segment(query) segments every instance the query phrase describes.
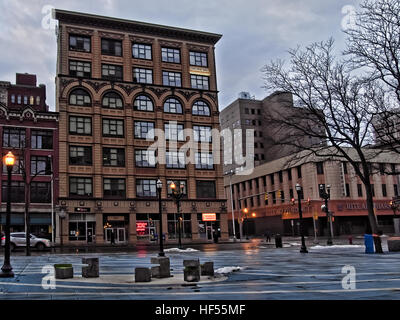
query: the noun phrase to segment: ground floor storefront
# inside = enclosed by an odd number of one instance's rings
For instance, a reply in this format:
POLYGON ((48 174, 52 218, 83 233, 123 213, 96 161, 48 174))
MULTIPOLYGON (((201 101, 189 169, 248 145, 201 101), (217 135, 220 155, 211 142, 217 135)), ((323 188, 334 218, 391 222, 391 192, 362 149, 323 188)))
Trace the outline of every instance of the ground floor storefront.
MULTIPOLYGON (((304 234, 307 236, 328 236, 331 229, 334 236, 370 233, 371 230, 365 201, 359 200, 347 201, 333 200, 329 202, 329 217, 321 208, 323 202, 319 201, 304 202, 302 205, 302 212, 304 227, 304 234)), ((235 219, 235 226, 233 226, 231 219, 228 221, 229 233, 233 235, 232 231, 234 227, 237 237, 241 227, 243 236, 262 236, 267 233, 274 234, 279 234, 287 236, 297 236, 301 234, 298 206, 288 205, 282 205, 252 210, 255 214, 254 218, 250 217, 244 220, 240 227, 237 213, 235 219)), ((374 210, 377 224, 379 229, 384 233, 396 233, 395 224, 398 227, 400 215, 395 216, 390 206, 389 201, 379 200, 374 202, 374 210)), ((231 213, 228 213, 228 217, 231 217, 231 213)))
MULTIPOLYGON (((59 226, 56 242, 73 245, 85 245, 90 244, 97 245, 125 245, 141 243, 158 243, 160 235, 160 215, 157 201, 152 201, 129 203, 113 203, 101 202, 102 207, 96 206, 92 207, 90 202, 72 202, 65 201, 63 209, 66 213, 64 218, 57 217, 57 222, 59 226)), ((175 212, 174 203, 166 200, 163 204, 162 225, 162 236, 166 243, 174 243, 180 240, 184 242, 212 242, 218 240, 228 240, 227 215, 223 202, 191 202, 182 203, 182 210, 179 214, 175 212)))

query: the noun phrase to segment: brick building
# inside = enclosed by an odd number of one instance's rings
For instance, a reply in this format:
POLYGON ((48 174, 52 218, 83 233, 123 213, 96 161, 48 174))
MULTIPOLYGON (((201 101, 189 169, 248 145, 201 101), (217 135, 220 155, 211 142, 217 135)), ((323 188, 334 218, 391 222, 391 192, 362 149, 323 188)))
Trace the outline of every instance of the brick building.
MULTIPOLYGON (((36 75, 28 74, 16 74, 16 84, 0 81, 0 129, 1 143, 0 148, 2 157, 11 150, 16 157, 17 161, 12 174, 12 200, 11 231, 25 231, 25 225, 24 215, 25 209, 25 188, 30 188, 30 210, 31 232, 36 235, 51 238, 55 221, 53 204, 57 203, 58 187, 58 113, 49 111, 46 101, 46 87, 42 85, 37 86, 36 75), (23 171, 27 172, 27 178, 23 179, 23 171)), ((7 176, 7 170, 2 163, 2 172, 0 176, 2 190, 0 197, 1 223, 3 228, 5 223, 7 176)))
POLYGON ((78 244, 94 243, 99 244, 110 243, 112 233, 117 244, 156 241, 159 230, 159 208, 156 193, 156 182, 159 177, 163 184, 162 195, 163 225, 167 243, 177 240, 177 208, 170 196, 171 190, 168 186, 172 181, 181 182, 186 195, 181 202, 181 207, 184 241, 212 241, 212 229, 220 229, 221 238, 226 239, 228 234, 222 171, 219 159, 212 158, 210 142, 209 147, 210 152, 196 154, 197 162, 184 164, 178 160, 188 157, 186 152, 171 151, 174 142, 181 148, 189 138, 183 136, 183 129, 193 129, 197 138, 192 135, 189 139, 197 139, 196 143, 204 142, 203 133, 213 129, 219 129, 219 119, 214 47, 221 35, 211 33, 59 10, 55 10, 55 17, 59 22, 56 92, 57 110, 60 114, 60 205, 67 213, 62 233, 64 243, 78 244), (156 153, 148 148, 155 142, 145 136, 152 129, 160 129, 166 132, 166 151, 160 148, 156 153), (216 213, 212 222, 203 221, 203 213, 216 213), (164 154, 167 164, 154 163, 155 159, 160 160, 164 154))
MULTIPOLYGON (((318 217, 315 221, 315 227, 318 235, 328 235, 327 218, 321 207, 324 202, 319 193, 319 184, 331 186, 328 206, 334 217, 333 228, 335 235, 344 234, 363 234, 366 230, 368 221, 365 189, 350 163, 341 160, 333 157, 329 159, 325 158, 307 157, 293 165, 292 157, 288 156, 259 165, 250 175, 236 175, 225 178, 225 192, 228 199, 228 218, 232 217, 230 186, 232 184, 234 214, 236 222, 235 231, 239 230, 237 221, 244 208, 248 208, 250 216, 248 220, 248 226, 244 225, 244 234, 247 230, 251 234, 263 235, 267 231, 288 235, 299 234, 298 196, 295 187, 298 182, 303 188, 302 208, 305 227, 309 236, 314 236, 314 224, 313 217, 318 217), (250 217, 252 213, 256 214, 255 218, 250 217), (265 201, 265 193, 269 194, 265 201), (292 198, 296 200, 292 203, 292 198)), ((376 156, 371 162, 374 174, 371 179, 373 185, 375 210, 378 223, 385 232, 394 232, 393 223, 394 214, 389 204, 392 198, 399 196, 400 176, 387 174, 389 172, 398 172, 400 164, 399 156, 395 153, 386 152, 376 156)), ((229 229, 233 229, 231 218, 228 223, 229 229)), ((354 151, 349 149, 349 153, 354 151)))

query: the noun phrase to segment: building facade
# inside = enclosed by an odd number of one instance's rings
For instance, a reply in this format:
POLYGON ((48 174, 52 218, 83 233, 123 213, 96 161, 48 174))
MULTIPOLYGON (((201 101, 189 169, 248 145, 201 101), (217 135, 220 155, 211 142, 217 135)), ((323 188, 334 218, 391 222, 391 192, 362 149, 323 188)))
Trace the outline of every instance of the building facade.
MULTIPOLYGON (((17 74, 15 85, 8 82, 0 82, 0 88, 2 96, 0 103, 0 129, 1 143, 0 147, 2 157, 10 151, 16 156, 16 162, 12 175, 12 183, 11 200, 13 204, 11 219, 11 232, 25 231, 25 190, 29 188, 30 203, 29 207, 31 231, 35 235, 52 239, 52 235, 55 230, 55 217, 53 204, 57 203, 58 186, 58 113, 49 111, 46 101, 46 87, 42 85, 37 86, 36 75, 26 74, 17 74)), ((2 173, 0 177, 2 189, 0 201, 1 218, 0 223, 4 228, 7 196, 7 168, 2 164, 2 173)))
MULTIPOLYGON (((263 235, 266 231, 288 235, 300 235, 299 223, 298 196, 295 186, 298 182, 301 186, 303 191, 301 203, 306 233, 310 236, 327 236, 329 231, 326 212, 321 209, 324 202, 319 193, 319 188, 321 184, 325 187, 330 185, 330 199, 327 206, 333 215, 333 229, 334 235, 348 234, 362 234, 366 232, 368 221, 365 188, 350 163, 337 159, 309 157, 300 161, 294 167, 291 157, 284 157, 256 167, 250 175, 236 175, 225 178, 225 192, 228 199, 229 230, 232 231, 231 186, 233 195, 233 208, 235 220, 235 230, 238 234, 239 227, 238 222, 244 215, 244 208, 248 208, 248 219, 243 222, 243 234, 263 235)), ((371 181, 373 185, 375 211, 378 223, 384 232, 394 232, 393 221, 394 213, 390 205, 392 199, 399 196, 399 189, 400 183, 399 176, 395 174, 387 174, 398 172, 400 161, 398 154, 386 152, 376 156, 370 164, 374 169, 371 181)))
MULTIPOLYGON (((278 114, 284 119, 289 119, 302 111, 302 108, 294 108, 292 94, 283 92, 276 92, 268 96, 262 100, 257 100, 251 97, 249 93, 242 92, 237 100, 233 102, 221 111, 220 115, 221 129, 229 129, 232 133, 233 140, 232 147, 229 143, 224 147, 231 151, 240 150, 244 156, 248 151, 249 145, 248 138, 246 138, 246 130, 250 129, 254 130, 254 167, 270 161, 284 157, 298 151, 293 145, 278 145, 281 138, 286 138, 289 128, 283 128, 275 123, 271 123, 270 118, 271 112, 278 114), (234 137, 238 134, 238 130, 241 130, 241 136, 234 137)), ((224 172, 235 170, 242 170, 243 166, 234 160, 235 159, 224 159, 224 172)), ((322 142, 318 139, 304 136, 297 143, 303 146, 309 146, 322 142)))
POLYGON ((67 214, 64 220, 61 234, 63 242, 77 245, 91 243, 100 245, 111 243, 134 245, 139 242, 154 242, 158 240, 160 219, 156 185, 158 179, 162 180, 162 205, 163 233, 167 242, 176 242, 178 237, 178 222, 181 218, 183 242, 212 241, 212 231, 217 229, 223 240, 228 237, 226 210, 223 186, 222 165, 212 152, 211 141, 203 135, 213 129, 219 129, 219 119, 214 47, 222 35, 127 20, 56 10, 55 17, 59 22, 56 90, 57 110, 60 114, 60 186, 59 205, 67 214), (208 143, 208 152, 196 152, 194 161, 187 161, 189 154, 181 149, 189 141, 208 143), (170 185, 173 181, 182 185, 181 216, 177 212, 177 207, 172 198, 170 185), (203 221, 203 213, 214 213, 212 221, 203 221), (165 137, 153 136, 153 129, 165 132, 165 137), (156 142, 166 145, 155 150, 150 148, 156 142), (186 134, 186 129, 194 130, 186 134))

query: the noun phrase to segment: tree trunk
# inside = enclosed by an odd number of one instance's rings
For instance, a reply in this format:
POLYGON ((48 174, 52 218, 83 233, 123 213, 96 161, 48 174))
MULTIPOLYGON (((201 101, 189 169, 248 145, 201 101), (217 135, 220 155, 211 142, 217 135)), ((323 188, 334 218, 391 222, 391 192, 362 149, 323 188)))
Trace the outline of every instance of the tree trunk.
POLYGON ((374 210, 372 191, 372 188, 370 183, 366 183, 365 185, 366 189, 366 197, 368 214, 369 222, 372 232, 375 236, 374 235, 375 251, 377 253, 383 253, 382 245, 381 244, 380 231, 378 228, 377 222, 374 210))

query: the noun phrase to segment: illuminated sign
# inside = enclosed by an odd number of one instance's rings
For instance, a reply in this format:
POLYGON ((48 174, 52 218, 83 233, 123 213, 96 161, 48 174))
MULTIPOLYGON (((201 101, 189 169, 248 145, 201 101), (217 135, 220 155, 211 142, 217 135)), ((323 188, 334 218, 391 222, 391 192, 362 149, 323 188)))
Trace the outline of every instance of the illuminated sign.
POLYGON ((194 66, 190 67, 189 73, 192 74, 207 76, 210 76, 211 74, 209 70, 210 69, 199 67, 192 67, 194 66))
POLYGON ((82 207, 75 207, 74 211, 77 212, 90 212, 90 208, 82 207))
POLYGON ((202 221, 216 221, 216 213, 203 213, 202 216, 202 221))
POLYGON ((146 229, 148 225, 148 223, 146 222, 137 222, 136 225, 136 231, 141 233, 146 231, 146 229))

